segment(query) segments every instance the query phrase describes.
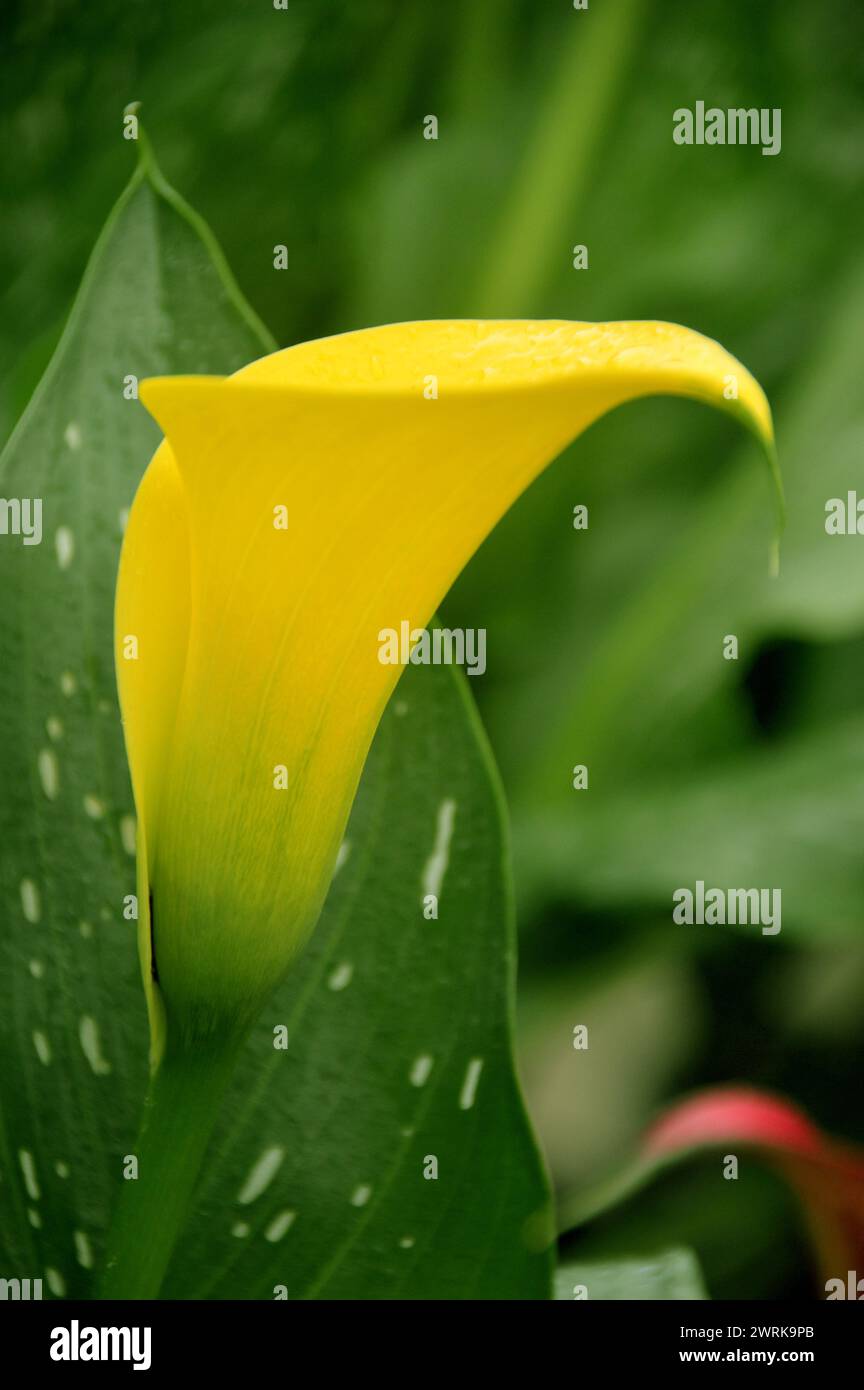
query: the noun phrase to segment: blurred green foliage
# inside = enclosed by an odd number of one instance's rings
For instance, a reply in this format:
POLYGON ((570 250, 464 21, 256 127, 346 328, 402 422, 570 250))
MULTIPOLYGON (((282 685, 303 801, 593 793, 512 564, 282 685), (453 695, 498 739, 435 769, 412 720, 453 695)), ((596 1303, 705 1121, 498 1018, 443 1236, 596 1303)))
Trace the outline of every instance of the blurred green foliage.
MULTIPOLYGON (((788 1092, 830 1130, 864 1141, 864 1116, 857 1101, 864 1048, 864 792, 864 539, 825 536, 824 502, 864 485, 864 401, 861 386, 864 11, 856 0, 722 0, 595 0, 581 13, 564 0, 362 0, 292 0, 284 13, 265 0, 202 6, 187 0, 46 0, 37 6, 11 0, 4 8, 0 125, 5 213, 0 226, 0 426, 8 433, 50 353, 95 235, 130 170, 132 153, 120 135, 123 106, 139 99, 168 177, 209 220, 249 300, 282 344, 387 320, 471 315, 678 320, 719 339, 760 378, 774 406, 790 516, 779 581, 769 579, 770 497, 753 448, 716 414, 683 402, 638 403, 597 424, 512 510, 447 600, 446 620, 489 629, 489 672, 476 691, 510 795, 521 906, 523 1054, 529 1097, 559 1184, 568 1190, 622 1163, 654 1109, 684 1088, 738 1079, 788 1092), (783 888, 783 933, 763 938, 756 928, 672 927, 671 892, 700 878, 717 885, 783 888), (753 147, 677 147, 671 139, 673 110, 701 99, 718 106, 780 107, 783 151, 772 159, 753 147), (591 1020, 589 1052, 571 1050, 572 1025, 591 1020), (570 789, 573 764, 589 765, 589 791, 570 789), (273 271, 273 245, 289 246, 289 270, 273 271), (589 506, 589 530, 572 530, 575 504, 589 506), (721 658, 726 633, 739 636, 738 661, 721 658), (589 247, 589 269, 572 268, 573 245, 589 247), (423 140, 425 115, 439 117, 439 140, 423 140)), ((647 1250, 677 1241, 698 1251, 711 1293, 738 1288, 755 1297, 801 1291, 794 1217, 770 1184, 739 1189, 740 1225, 748 1231, 730 1270, 720 1254, 733 1217, 703 1196, 698 1173, 652 1199, 669 1220, 645 1236, 647 1250)), ((607 1243, 614 1254, 639 1246, 638 1219, 607 1243)), ((603 1258, 602 1229, 580 1255, 603 1258)))

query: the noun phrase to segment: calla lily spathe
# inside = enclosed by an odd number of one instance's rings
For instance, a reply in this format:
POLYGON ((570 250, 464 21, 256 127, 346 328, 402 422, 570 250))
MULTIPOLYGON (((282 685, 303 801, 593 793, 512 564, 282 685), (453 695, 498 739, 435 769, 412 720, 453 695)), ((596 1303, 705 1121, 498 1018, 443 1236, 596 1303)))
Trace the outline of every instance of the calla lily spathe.
POLYGON ((764 394, 746 370, 716 343, 678 326, 659 323, 455 322, 394 325, 306 343, 258 361, 230 378, 164 378, 143 382, 140 395, 166 435, 140 486, 127 527, 117 593, 118 680, 139 822, 139 886, 142 956, 158 1059, 164 1028, 188 1040, 247 1026, 311 930, 320 912, 367 750, 401 669, 378 661, 380 630, 425 626, 453 580, 504 512, 553 457, 598 417, 623 402, 656 393, 692 397, 733 413, 758 436, 773 460, 771 416, 764 394))

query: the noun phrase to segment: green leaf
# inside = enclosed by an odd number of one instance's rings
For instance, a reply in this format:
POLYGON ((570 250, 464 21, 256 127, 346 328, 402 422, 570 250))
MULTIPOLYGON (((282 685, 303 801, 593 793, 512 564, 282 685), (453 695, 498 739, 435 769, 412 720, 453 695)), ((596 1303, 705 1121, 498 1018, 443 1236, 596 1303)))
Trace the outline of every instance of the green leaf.
MULTIPOLYGON (((858 715, 769 744, 721 765, 699 764, 691 776, 649 779, 616 795, 608 792, 575 804, 569 817, 539 813, 518 823, 518 866, 526 900, 548 893, 594 906, 656 909, 666 913, 670 926, 674 891, 702 880, 708 887, 766 887, 782 890, 781 934, 804 931, 825 941, 859 936, 864 874, 860 850, 864 828, 860 791, 864 772, 864 722, 858 715)), ((757 937, 759 925, 677 927, 673 930, 706 939, 720 929, 757 937)))
POLYGON ((113 591, 125 510, 160 435, 138 401, 124 398, 124 377, 183 371, 231 371, 269 346, 222 265, 209 234, 144 160, 112 214, 91 258, 78 298, 54 358, 0 460, 0 492, 4 498, 42 498, 42 544, 27 546, 11 535, 0 543, 0 587, 4 598, 0 637, 0 776, 2 783, 0 886, 4 925, 0 938, 0 1166, 0 1243, 6 1264, 36 1276, 49 1269, 52 1290, 80 1294, 88 1287, 116 1179, 116 1152, 134 1133, 146 1075, 147 1040, 133 922, 124 919, 124 897, 135 892, 133 811, 115 693, 112 626, 113 591))
MULTIPOLYGON (((208 1158, 200 1198, 169 1279, 171 1294, 271 1298, 278 1282, 294 1296, 549 1296, 549 1193, 519 1096, 511 1055, 513 940, 500 800, 481 733, 463 688, 446 672, 422 672, 406 683, 381 729, 348 833, 349 849, 312 947, 251 1038, 208 1158), (286 1153, 265 1191, 251 1199, 250 1175, 265 1154, 286 1153), (423 889, 441 872, 439 919, 423 918, 423 889), (273 1028, 289 1028, 289 1050, 275 1049, 273 1028), (438 1179, 423 1177, 429 1155, 438 1159, 438 1179)), ((43 498, 43 543, 31 547, 4 536, 0 552, 4 609, 0 631, 0 703, 9 716, 0 736, 3 783, 0 966, 0 1241, 4 1274, 47 1278, 52 1295, 89 1296, 126 1155, 133 1153, 146 1077, 147 1034, 133 922, 124 917, 124 902, 134 891, 134 822, 114 688, 111 606, 123 516, 159 434, 142 408, 123 394, 124 378, 183 372, 229 372, 272 346, 237 291, 207 230, 165 184, 147 155, 100 237, 62 343, 0 462, 2 495, 43 498)))
POLYGON ((649 1300, 658 1301, 689 1300, 705 1300, 707 1296, 697 1260, 692 1251, 677 1247, 647 1258, 600 1262, 565 1263, 558 1268, 555 1278, 555 1300, 585 1299, 611 1301, 649 1300))
POLYGON ((344 859, 309 949, 272 1000, 248 1045, 205 1166, 199 1208, 165 1286, 167 1297, 272 1297, 278 1284, 294 1297, 502 1298, 547 1296, 547 1195, 513 1077, 508 1026, 514 964, 499 801, 481 731, 465 688, 445 667, 407 670, 376 738, 344 842, 344 859), (246 1201, 269 1157, 278 1168, 260 1196, 246 1201), (422 901, 430 891, 439 894, 439 919, 425 920, 422 901), (274 1029, 287 1028, 288 1049, 274 1047, 274 1029))

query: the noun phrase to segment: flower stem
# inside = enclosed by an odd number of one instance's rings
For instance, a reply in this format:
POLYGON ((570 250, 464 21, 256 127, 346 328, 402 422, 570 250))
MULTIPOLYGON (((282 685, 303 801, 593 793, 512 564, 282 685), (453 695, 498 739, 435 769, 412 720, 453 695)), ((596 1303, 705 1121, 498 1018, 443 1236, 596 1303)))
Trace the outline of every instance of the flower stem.
POLYGON ((124 1181, 109 1235, 107 1260, 98 1296, 105 1299, 143 1300, 157 1298, 175 1245, 185 1221, 201 1164, 219 1110, 219 1103, 234 1066, 238 1048, 237 1038, 183 1050, 169 1048, 152 1078, 135 1153, 138 1177, 124 1181))

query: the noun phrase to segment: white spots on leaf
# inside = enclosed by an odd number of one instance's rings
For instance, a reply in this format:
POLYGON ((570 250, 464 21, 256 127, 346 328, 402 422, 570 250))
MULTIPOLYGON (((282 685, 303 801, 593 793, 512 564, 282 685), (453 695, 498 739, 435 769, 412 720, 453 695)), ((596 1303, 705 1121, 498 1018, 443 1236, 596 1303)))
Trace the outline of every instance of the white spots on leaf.
POLYGON ((368 1202, 372 1193, 372 1186, 368 1184, 360 1184, 354 1190, 350 1199, 352 1205, 359 1208, 365 1206, 368 1202))
POLYGON ((237 1200, 240 1205, 248 1205, 261 1195, 273 1179, 284 1159, 285 1151, 281 1146, 272 1146, 264 1151, 251 1169, 239 1193, 237 1200))
POLYGON ((245 1222, 235 1222, 231 1230, 232 1236, 238 1239, 243 1239, 249 1236, 250 1230, 249 1224, 245 1222))
POLYGON ((136 853, 136 846, 137 826, 136 819, 131 813, 121 817, 119 825, 122 847, 127 854, 134 857, 136 853))
POLYGON ((33 1156, 28 1150, 21 1149, 18 1154, 19 1162, 27 1195, 36 1202, 40 1199, 41 1194, 33 1156))
POLYGON ((126 529, 129 517, 129 508, 122 508, 118 514, 118 522, 121 535, 125 534, 126 529))
POLYGON ((30 1225, 35 1229, 41 1229, 42 1225, 42 1219, 40 1213, 35 1208, 29 1208, 27 1214, 30 1225))
POLYGON ((67 1164, 63 1160, 58 1160, 55 1162, 54 1169, 56 1174, 59 1178, 64 1180, 68 1178, 70 1170, 67 1164))
POLYGON ((77 1230, 73 1232, 73 1237, 77 1261, 81 1267, 88 1270, 93 1268, 94 1262, 92 1248, 88 1236, 83 1232, 77 1230))
POLYGON ((49 802, 55 800, 59 791, 59 764, 54 750, 46 747, 40 750, 37 756, 37 766, 42 789, 49 802))
POLYGON ((334 970, 328 978, 328 988, 332 991, 340 991, 346 988, 352 979, 353 973, 353 965, 349 962, 341 962, 334 970))
POLYGON ((64 671, 60 677, 60 687, 62 692, 67 698, 71 698, 77 691, 77 680, 74 674, 70 671, 64 671))
POLYGON ((35 1051, 41 1063, 45 1066, 49 1066, 52 1059, 52 1053, 50 1043, 46 1035, 39 1030, 35 1030, 32 1035, 32 1039, 35 1051))
POLYGON ((455 800, 448 798, 440 803, 438 810, 435 841, 432 853, 426 863, 423 873, 423 895, 438 897, 449 862, 449 852, 457 806, 455 800))
POLYGON ((103 818, 106 812, 106 806, 104 801, 99 797, 92 793, 87 793, 83 799, 83 807, 85 812, 88 817, 94 820, 99 820, 103 818))
POLYGON ((409 1235, 405 1235, 399 1241, 399 1247, 406 1250, 411 1249, 415 1243, 415 1237, 409 1235))
POLYGON ((37 959, 32 959, 29 963, 29 969, 31 976, 35 979, 41 979, 44 974, 44 966, 43 962, 37 959))
POLYGON ((74 452, 80 449, 82 441, 82 433, 79 424, 73 420, 68 423, 64 432, 64 441, 68 448, 74 452))
POLYGON ((52 741, 57 742, 62 739, 64 732, 64 727, 60 719, 53 715, 46 718, 46 731, 49 737, 52 741))
POLYGON ((101 1050, 101 1042, 98 1024, 92 1016, 83 1015, 79 1023, 79 1038, 82 1049, 94 1075, 108 1075, 111 1071, 111 1065, 104 1057, 101 1050))
POLYGON ((418 1087, 422 1087, 428 1079, 435 1061, 432 1056, 427 1054, 422 1054, 415 1059, 412 1065, 410 1073, 410 1081, 413 1086, 418 1087))
POLYGON ((394 702, 393 711, 396 717, 404 717, 408 711, 408 705, 406 701, 402 700, 398 700, 394 702))
POLYGON ((20 895, 23 913, 26 920, 32 924, 38 923, 41 918, 41 898, 38 887, 30 878, 23 878, 20 884, 20 895))
POLYGON ((61 1273, 53 1267, 46 1267, 45 1272, 45 1276, 50 1290, 56 1297, 61 1298, 65 1296, 66 1290, 66 1283, 61 1273))
POLYGON ((333 873, 334 879, 346 862, 349 857, 351 849, 351 844, 347 841, 343 841, 340 845, 337 855, 333 873))
POLYGON ((287 1209, 280 1212, 273 1218, 264 1231, 264 1239, 271 1243, 276 1243, 282 1239, 292 1225, 296 1217, 296 1212, 287 1209))
POLYGON ((68 526, 60 526, 55 533, 55 547, 59 569, 64 570, 69 568, 74 558, 75 552, 75 543, 74 534, 68 526))
POLYGON ((83 920, 79 924, 79 931, 83 939, 88 939, 92 937, 93 931, 92 925, 88 922, 83 920))
POLYGON ((467 1111, 473 1107, 476 1096, 477 1088, 484 1063, 482 1058, 472 1058, 468 1064, 459 1099, 459 1108, 467 1111))

